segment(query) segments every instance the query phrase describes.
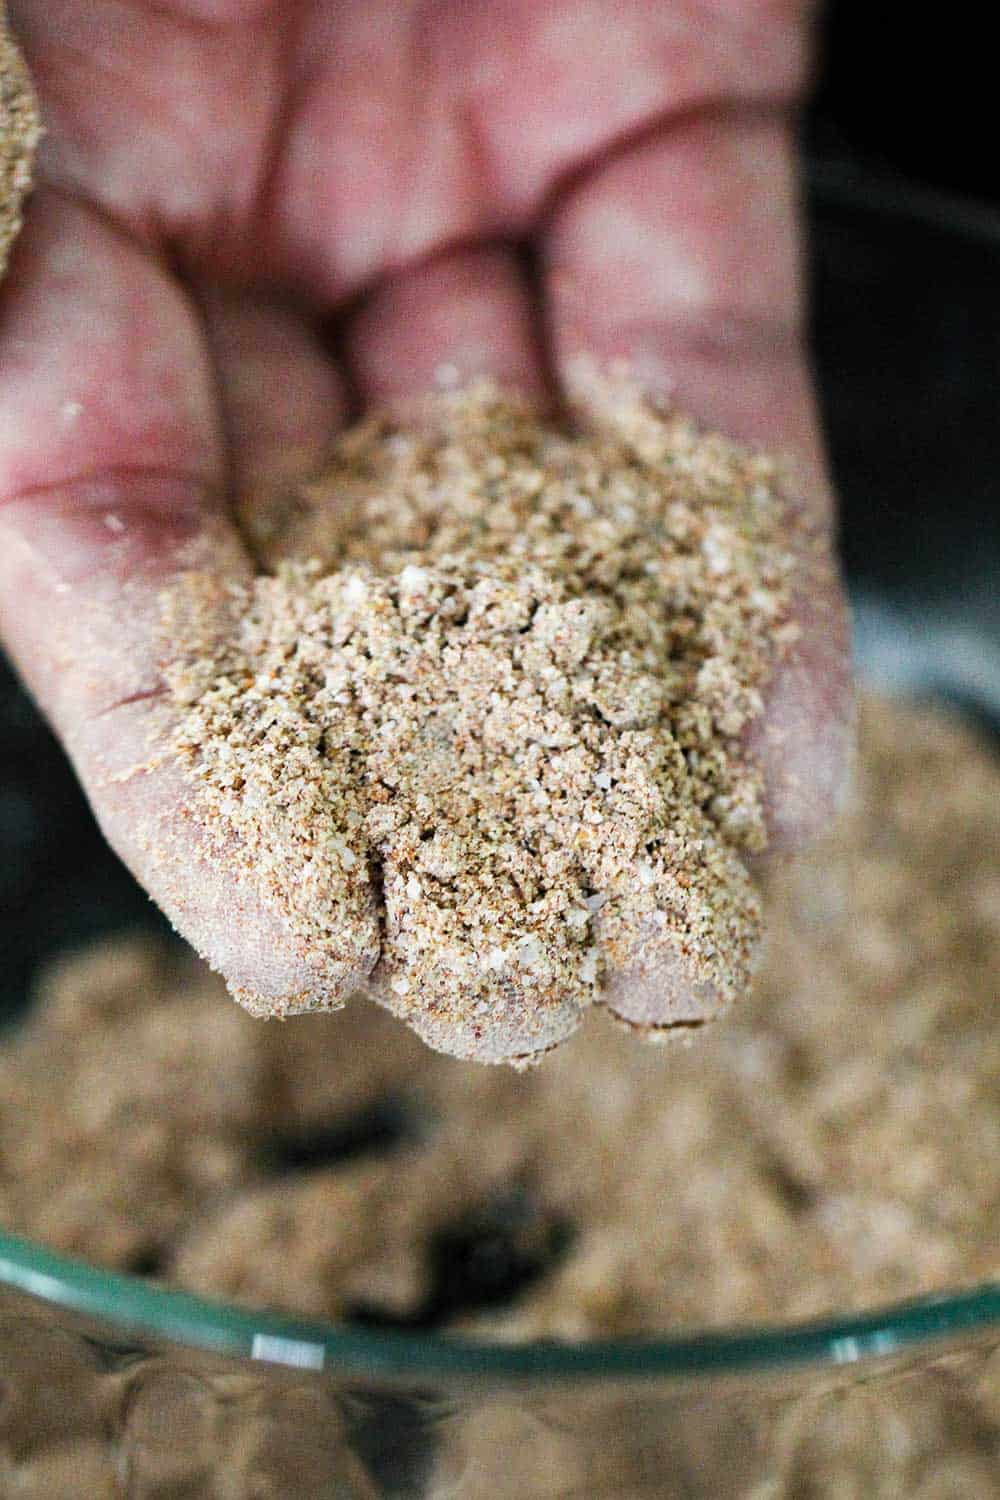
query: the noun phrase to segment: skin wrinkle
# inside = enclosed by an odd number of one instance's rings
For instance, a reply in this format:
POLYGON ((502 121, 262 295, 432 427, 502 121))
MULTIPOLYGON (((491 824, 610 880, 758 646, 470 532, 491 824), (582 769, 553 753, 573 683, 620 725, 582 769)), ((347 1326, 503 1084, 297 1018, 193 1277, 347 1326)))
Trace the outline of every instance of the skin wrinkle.
POLYGON ((630 160, 663 139, 668 134, 677 134, 693 125, 731 122, 734 126, 769 122, 789 127, 789 100, 750 102, 719 94, 709 96, 687 107, 665 110, 631 128, 609 137, 602 147, 582 161, 556 173, 536 212, 534 227, 544 239, 553 221, 557 221, 562 207, 619 162, 630 160))
MULTIPOLYGON (((129 492, 129 510, 135 510, 134 480, 158 481, 177 486, 178 490, 201 490, 201 497, 185 508, 172 503, 169 513, 171 519, 183 520, 186 513, 195 522, 203 518, 209 490, 201 474, 176 470, 119 466, 113 469, 104 469, 91 475, 83 474, 72 481, 59 487, 63 491, 77 491, 83 495, 89 491, 95 494, 106 489, 112 496, 118 489, 129 492)), ((0 506, 12 508, 19 504, 43 500, 54 492, 55 486, 46 484, 24 490, 5 499, 0 495, 0 506)), ((221 501, 210 509, 221 508, 221 501)))
MULTIPOLYGON (((118 504, 114 486, 84 483, 66 488, 59 510, 53 511, 53 494, 11 502, 0 510, 3 544, 0 548, 0 625, 34 694, 47 703, 74 755, 86 755, 94 745, 117 744, 103 731, 95 738, 92 727, 125 700, 157 691, 161 680, 158 661, 148 648, 156 593, 175 574, 205 564, 207 558, 225 559, 235 578, 239 570, 232 539, 210 523, 202 489, 169 479, 129 477, 127 508, 118 504), (50 652, 22 648, 21 628, 14 604, 29 588, 42 594, 48 614, 50 652), (105 525, 106 516, 128 515, 124 531, 105 525), (58 528, 62 544, 54 550, 50 538, 58 528)), ((132 761, 141 758, 125 739, 125 753, 132 761)))
POLYGON ((138 703, 151 702, 163 697, 168 690, 165 682, 160 681, 148 688, 137 690, 123 697, 108 705, 105 709, 97 710, 94 717, 103 717, 138 703))

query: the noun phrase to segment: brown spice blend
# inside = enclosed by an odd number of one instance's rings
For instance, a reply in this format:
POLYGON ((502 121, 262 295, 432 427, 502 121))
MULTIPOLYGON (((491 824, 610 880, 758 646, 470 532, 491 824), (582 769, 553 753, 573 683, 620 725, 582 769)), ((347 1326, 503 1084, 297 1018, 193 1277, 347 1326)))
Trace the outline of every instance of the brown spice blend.
POLYGON ((4 274, 11 246, 21 226, 21 212, 23 201, 31 185, 32 164, 41 133, 36 101, 28 71, 9 31, 5 0, 0 0, 0 276, 4 274))
MULTIPOLYGON (((522 1236, 568 1216, 575 1232, 504 1305, 448 1314, 447 1324, 504 1339, 601 1335, 791 1319, 978 1283, 1000 1275, 996 1228, 1000 1207, 1000 765, 977 738, 949 714, 869 698, 863 705, 856 797, 828 839, 768 880, 768 941, 752 998, 718 1025, 711 1045, 664 1053, 636 1046, 590 1017, 569 1044, 531 1072, 475 1069, 431 1052, 384 1011, 366 1003, 285 1026, 261 1026, 226 1001, 222 984, 201 966, 146 939, 112 940, 51 970, 28 1023, 0 1053, 0 1223, 111 1267, 156 1262, 164 1279, 207 1293, 336 1319, 360 1303, 403 1321, 427 1308, 435 1239, 468 1216, 501 1230, 513 1210, 522 1236), (406 1100, 414 1126, 398 1141, 349 1158, 275 1170, 273 1137, 322 1141, 388 1097, 406 1100)), ((771 1406, 761 1420, 774 1496, 1000 1497, 1000 1355, 982 1349, 956 1363, 792 1400, 777 1430, 771 1406)), ((484 1411, 440 1461, 462 1467, 470 1494, 524 1494, 544 1470, 595 1494, 626 1492, 622 1455, 638 1453, 662 1474, 727 1493, 732 1480, 723 1409, 716 1404, 622 1437, 631 1409, 596 1409, 582 1427, 537 1426, 529 1412, 484 1411)), ((62 1495, 52 1470, 40 1466, 40 1495, 62 1495)), ((28 1483, 0 1462, 0 1489, 28 1483)))
POLYGON ((279 1005, 239 994, 255 1014, 339 1006, 362 983, 436 1049, 483 1061, 526 1061, 563 1040, 595 999, 614 1007, 616 988, 653 979, 661 990, 665 1029, 700 1024, 747 991, 761 913, 742 857, 764 845, 760 778, 742 743, 788 625, 792 557, 776 465, 614 386, 589 432, 572 434, 484 384, 354 428, 338 441, 327 476, 282 509, 246 522, 265 571, 223 597, 208 578, 187 576, 164 602, 173 651, 166 673, 176 717, 171 746, 197 785, 206 839, 221 861, 237 846, 300 946, 322 957, 327 986, 279 1005))
POLYGON ((804 1317, 977 1282, 1000 1274, 996 1227, 1000 1206, 1000 1024, 1000 766, 969 731, 942 713, 869 699, 863 707, 857 797, 829 837, 768 882, 769 941, 752 996, 717 1027, 712 1044, 670 1052, 638 1047, 594 1018, 536 1070, 477 1069, 428 1051, 409 1030, 369 1003, 273 1028, 223 1004, 223 985, 190 959, 169 958, 147 939, 113 943, 52 970, 29 1023, 0 1054, 0 1222, 58 1247, 116 1267, 154 1253, 166 1277, 203 1292, 334 1317, 359 1300, 398 1315, 420 1308, 428 1286, 428 1247, 439 1230, 495 1201, 533 1204, 537 1223, 571 1221, 575 1234, 539 1278, 507 1306, 466 1316, 464 1326, 502 1337, 616 1335, 661 1328, 804 1317), (322 1137, 388 1098, 404 1101, 412 1124, 398 1141, 342 1162, 320 1158, 291 1177, 268 1161, 271 1139, 322 1137))

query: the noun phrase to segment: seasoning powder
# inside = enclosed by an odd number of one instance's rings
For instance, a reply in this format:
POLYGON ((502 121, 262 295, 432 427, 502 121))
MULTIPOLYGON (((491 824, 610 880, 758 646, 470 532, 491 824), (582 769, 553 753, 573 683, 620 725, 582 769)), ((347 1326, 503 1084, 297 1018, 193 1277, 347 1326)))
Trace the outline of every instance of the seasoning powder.
POLYGON ((223 861, 237 840, 269 901, 327 978, 315 991, 275 1005, 245 992, 237 997, 255 1014, 338 1007, 361 982, 436 1049, 486 1061, 528 1061, 568 1035, 590 1003, 651 975, 663 990, 666 1029, 700 1024, 746 991, 760 929, 759 905, 742 857, 764 846, 760 779, 741 741, 782 641, 788 637, 792 563, 776 465, 614 386, 585 435, 543 420, 516 401, 484 385, 356 426, 338 441, 327 475, 278 511, 244 518, 261 570, 251 583, 224 590, 204 576, 186 576, 165 601, 171 640, 172 748, 196 783, 207 843, 223 861))
MULTIPOLYGON (((383 1321, 457 1328, 502 1339, 599 1337, 813 1317, 995 1280, 1000 1276, 1000 766, 993 751, 950 714, 868 698, 862 702, 858 775, 853 801, 820 844, 767 877, 768 941, 752 995, 717 1026, 710 1046, 672 1051, 639 1047, 592 1016, 543 1066, 523 1072, 472 1067, 429 1050, 381 1008, 364 1003, 283 1026, 262 1026, 225 1000, 222 984, 190 955, 143 936, 111 938, 48 969, 27 1022, 0 1047, 0 1225, 104 1266, 156 1268, 162 1279, 208 1295, 334 1319, 368 1307, 383 1321), (499 1261, 516 1271, 501 1297, 491 1274, 499 1261), (459 1245, 441 1283, 441 1245, 459 1245)), ((987 1431, 1000 1432, 1000 1361, 987 1431)))

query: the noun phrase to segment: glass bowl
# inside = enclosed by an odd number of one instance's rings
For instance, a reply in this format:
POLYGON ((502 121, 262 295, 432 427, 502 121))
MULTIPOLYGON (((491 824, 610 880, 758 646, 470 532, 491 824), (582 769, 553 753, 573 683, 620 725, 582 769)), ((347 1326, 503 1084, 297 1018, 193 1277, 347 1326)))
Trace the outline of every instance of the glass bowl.
MULTIPOLYGON (((1000 1284, 809 1324, 574 1344, 486 1345, 455 1337, 311 1323, 226 1306, 74 1262, 12 1236, 0 1234, 0 1495, 101 1500, 105 1496, 261 1500, 265 1497, 490 1497, 710 1497, 714 1500, 1000 1497, 1000 1284), (983 1417, 982 1392, 992 1392, 995 1423, 983 1417)), ((814 343, 843 506, 844 551, 856 607, 859 666, 874 684, 940 695, 1000 726, 1000 536, 994 407, 1000 348, 1000 304, 994 290, 1000 218, 827 162, 813 165, 810 187, 815 305, 814 343)), ((35 966, 55 948, 154 915, 101 844, 56 752, 9 678, 0 681, 4 801, 0 808, 0 1008, 15 1015, 35 966)))

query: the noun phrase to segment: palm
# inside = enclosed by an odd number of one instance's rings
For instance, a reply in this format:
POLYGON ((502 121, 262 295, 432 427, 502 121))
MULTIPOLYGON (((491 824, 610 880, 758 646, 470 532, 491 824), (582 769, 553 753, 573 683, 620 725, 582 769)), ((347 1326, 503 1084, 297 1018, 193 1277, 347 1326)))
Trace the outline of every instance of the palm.
MULTIPOLYGON (((401 0, 22 0, 13 13, 38 81, 49 134, 39 189, 3 304, 0 326, 0 619, 8 644, 66 740, 110 837, 182 927, 232 978, 276 992, 308 984, 308 973, 248 889, 215 890, 190 849, 172 774, 120 779, 138 758, 156 673, 149 626, 156 589, 171 569, 210 548, 215 567, 248 566, 226 513, 242 492, 283 485, 317 463, 352 389, 357 402, 395 398, 428 383, 444 362, 469 375, 487 372, 540 396, 565 379, 576 355, 622 356, 709 421, 797 454, 819 518, 826 516, 821 457, 800 349, 794 196, 786 118, 802 79, 803 39, 794 15, 756 0, 721 0, 709 11, 692 0, 517 0, 423 4, 401 0), (538 283, 529 287, 514 241, 532 244, 538 283), (339 359, 320 332, 337 318, 339 359)), ((836 779, 844 709, 841 631, 812 625, 825 596, 811 600, 801 661, 777 685, 770 721, 775 827, 793 836, 836 779), (795 803, 795 777, 810 795, 795 803)))

